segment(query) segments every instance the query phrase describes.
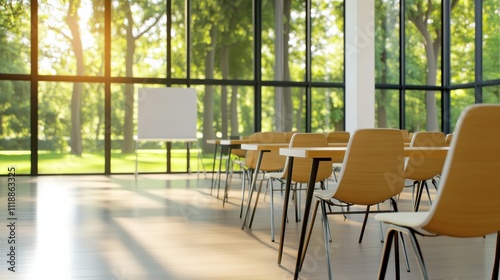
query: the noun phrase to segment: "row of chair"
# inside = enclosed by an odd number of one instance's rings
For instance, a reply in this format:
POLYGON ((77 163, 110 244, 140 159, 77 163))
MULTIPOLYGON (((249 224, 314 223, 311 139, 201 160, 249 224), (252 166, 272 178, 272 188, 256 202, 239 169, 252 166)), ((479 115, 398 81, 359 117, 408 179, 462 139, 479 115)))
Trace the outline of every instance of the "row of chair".
MULTIPOLYGON (((497 232, 497 243, 493 274, 493 278, 497 280, 500 249, 500 204, 497 199, 500 189, 495 181, 496 174, 500 169, 500 146, 493 139, 500 136, 500 105, 480 105, 471 107, 464 111, 457 125, 455 134, 444 135, 440 132, 417 132, 405 138, 405 132, 391 129, 370 129, 358 130, 349 137, 347 151, 341 165, 336 167, 339 174, 334 185, 327 189, 323 183, 315 193, 315 201, 312 215, 301 260, 304 261, 308 242, 311 236, 318 207, 321 206, 322 216, 330 279, 332 274, 329 257, 329 244, 331 233, 327 216, 331 214, 360 213, 365 215, 359 242, 361 241, 368 214, 374 212, 395 212, 384 214, 379 214, 374 218, 391 226, 386 237, 379 277, 384 278, 392 242, 402 242, 405 250, 403 234, 409 235, 416 254, 423 277, 428 279, 423 259, 415 235, 443 235, 459 237, 482 236, 497 232), (412 158, 403 161, 403 150, 406 142, 415 147, 430 146, 439 147, 452 144, 447 158, 412 158), (414 212, 398 214, 397 197, 404 187, 405 178, 414 181, 414 212), (437 190, 437 197, 428 212, 417 212, 424 187, 430 197, 427 186, 427 180, 431 180, 437 190), (349 205, 365 205, 366 209, 358 212, 348 210, 349 205), (380 210, 379 204, 389 200, 391 207, 387 210, 380 210), (435 180, 435 176, 441 176, 440 185, 435 180), (339 207, 341 211, 333 211, 332 208, 339 207), (471 174, 470 164, 475 165, 471 174), (377 210, 370 210, 372 206, 377 206, 377 210), (469 205, 462 204, 466 199, 469 205), (492 131, 496 137, 489 135, 492 131)), ((282 190, 282 183, 288 171, 284 169, 286 158, 268 153, 268 159, 278 158, 274 164, 262 162, 261 169, 263 175, 257 193, 261 192, 262 182, 267 181, 271 199, 271 235, 274 242, 274 205, 273 192, 282 190), (278 189, 272 186, 275 181, 280 182, 278 189)), ((328 146, 328 138, 325 134, 309 133, 294 133, 289 142, 289 147, 321 147, 328 146)), ((300 184, 309 181, 310 160, 300 161, 296 158, 291 176, 295 186, 294 195, 296 199, 300 184)), ((248 151, 244 158, 242 188, 242 204, 244 199, 245 183, 255 169, 256 154, 248 151)), ((250 141, 282 143, 288 142, 283 133, 256 133, 250 141)), ((316 182, 322 182, 332 174, 332 162, 322 162, 316 182)), ((399 268, 398 246, 395 246, 396 264, 399 268)))
MULTIPOLYGON (((328 241, 331 234, 326 214, 336 214, 328 211, 327 206, 335 206, 337 202, 370 206, 377 205, 385 200, 390 200, 393 207, 393 213, 376 214, 376 219, 389 225, 378 278, 383 279, 386 273, 392 242, 394 242, 396 280, 399 279, 399 236, 404 242, 403 234, 409 236, 414 249, 423 279, 429 279, 422 254, 416 236, 482 237, 496 232, 497 238, 493 268, 492 279, 498 279, 499 271, 500 247, 500 187, 497 181, 497 174, 500 169, 500 146, 497 141, 500 136, 500 105, 490 105, 482 104, 468 107, 462 114, 457 125, 453 141, 443 166, 441 162, 419 162, 420 165, 426 164, 440 166, 441 181, 435 201, 428 212, 397 212, 396 201, 392 198, 401 191, 407 172, 403 172, 404 165, 401 160, 403 143, 399 133, 380 130, 359 130, 354 133, 347 150, 338 183, 330 190, 315 192, 316 201, 314 205, 304 250, 300 261, 303 263, 310 238, 318 206, 321 205, 325 243, 330 280, 332 276, 328 241)), ((422 134, 416 133, 411 140, 413 145, 423 145, 424 140, 434 140, 430 145, 443 145, 445 136, 438 134, 422 134)), ((426 180, 434 175, 428 172, 415 180, 426 180)), ((416 174, 415 170, 410 174, 416 174)))

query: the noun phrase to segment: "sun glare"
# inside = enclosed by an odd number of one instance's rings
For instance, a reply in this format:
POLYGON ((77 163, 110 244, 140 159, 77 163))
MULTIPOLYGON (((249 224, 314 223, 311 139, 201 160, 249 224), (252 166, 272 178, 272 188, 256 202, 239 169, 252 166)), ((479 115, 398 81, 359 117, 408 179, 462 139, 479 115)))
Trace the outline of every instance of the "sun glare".
POLYGON ((92 9, 92 2, 90 1, 83 1, 82 0, 80 9, 78 10, 80 31, 83 48, 86 49, 90 47, 95 44, 95 39, 88 29, 89 24, 88 24, 90 19, 93 14, 92 9))

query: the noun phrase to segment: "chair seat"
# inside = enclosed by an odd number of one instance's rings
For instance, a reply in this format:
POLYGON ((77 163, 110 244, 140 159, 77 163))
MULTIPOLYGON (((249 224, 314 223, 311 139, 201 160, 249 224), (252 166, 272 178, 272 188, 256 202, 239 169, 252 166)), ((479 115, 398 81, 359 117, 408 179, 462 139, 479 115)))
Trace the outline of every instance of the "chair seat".
POLYGON ((285 171, 283 170, 284 171, 276 172, 269 172, 265 173, 264 177, 267 179, 267 178, 280 179, 284 177, 285 175, 285 171))
MULTIPOLYGON (((382 222, 387 223, 394 224, 399 226, 417 228, 424 223, 428 216, 428 212, 396 212, 392 213, 382 213, 375 215, 375 219, 382 222)), ((421 232, 427 232, 422 229, 421 232)))
POLYGON ((336 189, 337 184, 336 183, 333 187, 326 190, 318 190, 314 192, 314 196, 323 200, 328 200, 332 198, 332 197, 335 193, 337 188, 336 189))
POLYGON ((340 169, 343 165, 343 163, 332 163, 332 166, 334 169, 337 168, 340 170, 340 169))

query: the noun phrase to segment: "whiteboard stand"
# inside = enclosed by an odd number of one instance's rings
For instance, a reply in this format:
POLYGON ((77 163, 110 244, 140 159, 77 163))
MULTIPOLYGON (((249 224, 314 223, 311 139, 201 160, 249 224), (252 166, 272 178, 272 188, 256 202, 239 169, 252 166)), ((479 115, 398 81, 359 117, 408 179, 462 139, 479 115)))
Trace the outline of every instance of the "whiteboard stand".
POLYGON ((200 163, 203 170, 204 177, 206 180, 207 176, 206 171, 204 166, 203 163, 201 154, 201 150, 198 144, 198 140, 196 143, 196 148, 200 151, 197 154, 197 179, 199 179, 200 167, 200 163))
MULTIPOLYGON (((170 169, 172 165, 171 162, 171 154, 170 156, 171 149, 170 147, 172 142, 186 142, 187 155, 186 153, 187 166, 186 169, 189 174, 191 173, 191 169, 190 158, 191 160, 190 151, 190 142, 197 142, 197 139, 184 139, 180 140, 176 139, 140 139, 136 136, 134 136, 135 142, 135 171, 134 173, 136 178, 138 175, 138 145, 139 141, 157 141, 166 142, 167 155, 166 164, 166 172, 169 173, 172 171, 170 169)), ((206 178, 206 173, 203 166, 203 170, 206 178)), ((197 171, 199 178, 199 167, 197 171)), ((199 152, 197 157, 200 157, 199 152)))
POLYGON ((138 151, 137 153, 138 149, 138 139, 137 135, 134 135, 135 147, 135 177, 137 180, 138 170, 138 151))

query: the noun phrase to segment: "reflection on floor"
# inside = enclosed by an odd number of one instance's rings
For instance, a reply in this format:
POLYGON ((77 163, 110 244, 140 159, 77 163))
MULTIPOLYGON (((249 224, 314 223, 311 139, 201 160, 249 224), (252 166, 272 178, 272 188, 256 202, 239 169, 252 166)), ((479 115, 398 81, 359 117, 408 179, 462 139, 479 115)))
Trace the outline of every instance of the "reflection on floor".
MULTIPOLYGON (((223 207, 222 200, 216 198, 217 190, 211 191, 211 179, 198 174, 150 175, 77 176, 64 176, 16 177, 15 212, 8 213, 7 177, 0 177, 0 241, 0 251, 3 256, 0 265, 0 279, 292 279, 300 228, 291 212, 287 229, 284 256, 281 266, 277 265, 278 242, 270 242, 269 196, 262 199, 251 231, 240 230, 239 206, 241 193, 241 182, 238 176, 233 179, 228 203, 223 207), (15 240, 15 248, 11 251, 8 237, 15 240), (16 263, 9 263, 14 250, 16 263), (15 221, 15 227, 12 231, 8 226, 15 221), (9 270, 15 265, 15 273, 9 270)), ((427 238, 422 243, 422 249, 432 279, 481 279, 490 278, 493 259, 495 236, 484 238, 463 239, 443 238, 427 238)), ((362 215, 347 215, 345 221, 342 216, 329 217, 334 239, 331 246, 333 272, 336 279, 376 279, 382 246, 379 235, 379 224, 371 217, 362 245, 357 243, 362 215)), ((327 271, 325 259, 321 223, 317 223, 305 264, 300 275, 301 279, 325 279, 327 271)), ((412 272, 402 271, 402 279, 421 279, 412 250, 409 249, 412 272)), ((411 188, 406 188, 399 201, 400 211, 411 209, 411 188)), ((276 217, 280 222, 281 210, 278 206, 276 217)), ((393 267, 390 266, 389 277, 393 279, 393 267)), ((422 208, 429 207, 424 197, 422 208)), ((277 200, 279 206, 283 201, 277 200)))

